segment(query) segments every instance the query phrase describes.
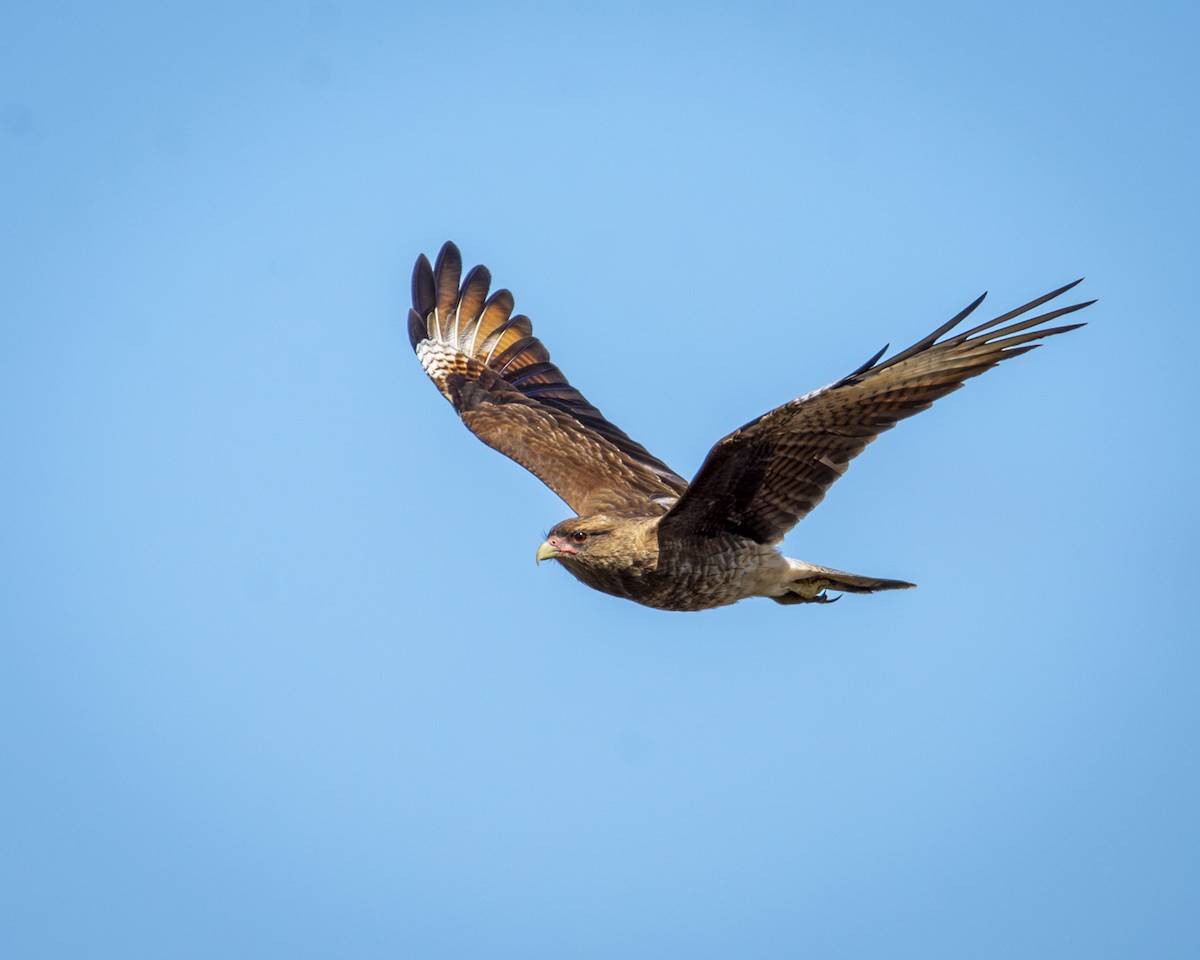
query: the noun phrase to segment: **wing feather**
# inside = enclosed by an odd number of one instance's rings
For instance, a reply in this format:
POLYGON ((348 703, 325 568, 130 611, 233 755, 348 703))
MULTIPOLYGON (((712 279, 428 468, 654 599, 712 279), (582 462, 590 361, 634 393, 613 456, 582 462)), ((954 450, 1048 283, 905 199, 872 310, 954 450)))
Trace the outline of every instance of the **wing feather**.
POLYGON ((983 296, 916 344, 881 362, 886 349, 842 379, 765 414, 722 439, 712 449, 689 488, 663 520, 659 531, 663 537, 708 536, 732 532, 765 543, 774 543, 812 510, 860 452, 883 431, 931 406, 934 401, 962 387, 964 382, 1005 360, 1038 347, 1040 341, 1084 325, 1079 323, 1048 327, 1044 326, 1095 302, 1077 303, 1012 323, 1017 318, 1074 288, 1078 280, 969 330, 941 339, 980 306, 983 296))
POLYGON ((432 267, 424 254, 417 259, 413 277, 413 303, 408 326, 411 343, 426 372, 459 413, 464 422, 481 440, 531 470, 581 515, 603 512, 636 511, 645 514, 662 513, 686 488, 687 482, 609 421, 566 380, 524 315, 512 316, 513 297, 506 289, 487 296, 492 277, 484 266, 473 267, 461 281, 462 260, 456 245, 446 242, 432 267))

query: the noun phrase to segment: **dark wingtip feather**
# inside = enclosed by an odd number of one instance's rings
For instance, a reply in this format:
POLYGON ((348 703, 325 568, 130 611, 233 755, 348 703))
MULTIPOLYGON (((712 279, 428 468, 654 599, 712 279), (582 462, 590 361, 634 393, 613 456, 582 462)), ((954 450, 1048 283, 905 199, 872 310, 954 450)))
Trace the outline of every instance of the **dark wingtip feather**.
POLYGON ((989 293, 985 291, 953 317, 924 338, 885 362, 882 367, 893 366, 927 349, 936 343, 941 337, 959 324, 976 309, 977 309, 989 293))
MULTIPOLYGON (((1041 331, 1041 336, 1046 337, 1060 334, 1072 331, 1086 326, 1087 322, 1078 322, 1041 331)), ((1082 303, 1081 307, 1087 305, 1082 303)))
MULTIPOLYGON (((957 339, 964 341, 988 329, 995 329, 1024 314, 1058 297, 1081 283, 1083 278, 1060 287, 1004 314, 957 335, 957 339)), ((1084 307, 1095 301, 1091 301, 1087 304, 1079 304, 1053 311, 1039 318, 1021 322, 1026 328, 1084 307)), ((1019 329, 1015 325, 1013 329, 1019 329)))
POLYGON ((462 258, 458 247, 451 241, 446 241, 440 250, 436 260, 436 265, 435 272, 440 272, 443 266, 455 263, 461 268, 462 258))
POLYGON ((946 331, 956 326, 977 309, 981 305, 988 295, 988 291, 984 290, 979 296, 944 325, 942 329, 946 331))
POLYGON ((491 281, 491 275, 487 268, 478 264, 470 270, 463 279, 457 298, 456 319, 460 333, 477 320, 487 297, 491 281))
POLYGON ((460 279, 462 274, 462 257, 457 247, 452 241, 447 241, 440 250, 433 269, 436 286, 436 305, 443 317, 448 314, 458 296, 460 279))
POLYGON ((422 253, 418 258, 414 266, 412 281, 412 299, 413 309, 423 317, 427 316, 436 303, 436 289, 433 269, 428 258, 422 253))
POLYGON ((843 382, 850 380, 862 374, 871 369, 890 347, 890 343, 888 343, 868 360, 843 378, 843 382))
POLYGON ((428 336, 427 320, 414 309, 410 309, 408 319, 408 331, 411 345, 415 350, 417 345, 428 336))
POLYGON ((476 265, 469 270, 462 282, 462 287, 476 286, 480 286, 484 288, 486 296, 486 290, 490 287, 491 279, 491 274, 487 267, 480 265, 476 265))

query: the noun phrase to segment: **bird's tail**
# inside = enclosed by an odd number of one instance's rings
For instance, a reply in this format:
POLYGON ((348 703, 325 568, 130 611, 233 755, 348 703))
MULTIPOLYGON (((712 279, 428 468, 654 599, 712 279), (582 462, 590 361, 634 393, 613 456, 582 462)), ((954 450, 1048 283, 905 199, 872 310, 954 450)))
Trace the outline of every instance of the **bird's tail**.
POLYGON ((784 592, 771 598, 782 604, 790 604, 814 602, 822 603, 837 599, 828 597, 827 590, 849 593, 869 594, 885 590, 914 588, 915 584, 899 580, 861 576, 793 559, 787 558, 789 563, 788 578, 784 592))

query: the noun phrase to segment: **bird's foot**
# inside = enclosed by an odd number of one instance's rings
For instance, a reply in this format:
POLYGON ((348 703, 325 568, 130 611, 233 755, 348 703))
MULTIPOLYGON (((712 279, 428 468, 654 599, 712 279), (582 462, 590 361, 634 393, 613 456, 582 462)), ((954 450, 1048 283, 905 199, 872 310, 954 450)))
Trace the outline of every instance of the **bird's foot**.
POLYGON ((827 593, 828 581, 803 580, 792 583, 788 592, 780 596, 772 597, 777 603, 788 605, 806 603, 816 603, 825 604, 835 602, 841 598, 841 594, 831 597, 827 593))

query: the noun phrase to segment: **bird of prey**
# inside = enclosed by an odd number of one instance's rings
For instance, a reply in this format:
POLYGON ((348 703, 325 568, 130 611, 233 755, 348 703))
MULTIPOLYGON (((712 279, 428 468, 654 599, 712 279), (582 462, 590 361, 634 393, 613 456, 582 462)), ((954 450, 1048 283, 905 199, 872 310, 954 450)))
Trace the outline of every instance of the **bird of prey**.
POLYGON ((577 514, 553 527, 537 551, 537 560, 556 560, 577 579, 599 591, 664 610, 695 611, 730 604, 749 597, 767 597, 781 604, 830 602, 829 591, 863 594, 915 586, 905 581, 856 575, 783 556, 776 546, 819 502, 852 462, 875 437, 1002 361, 1033 349, 1038 341, 1083 325, 1045 326, 1094 302, 1078 303, 1017 320, 1076 286, 1078 280, 969 330, 946 336, 983 301, 983 296, 914 345, 884 360, 886 347, 847 376, 762 415, 716 442, 690 484, 604 417, 561 373, 523 315, 513 315, 514 297, 504 288, 489 294, 489 270, 477 265, 463 277, 460 250, 448 241, 433 264, 421 254, 413 273, 409 339, 425 371, 474 435, 534 473, 577 514))

